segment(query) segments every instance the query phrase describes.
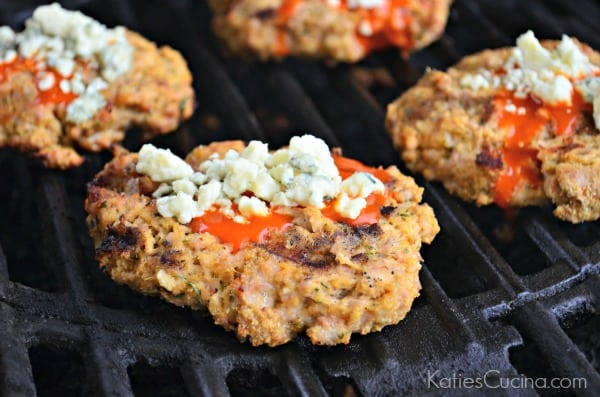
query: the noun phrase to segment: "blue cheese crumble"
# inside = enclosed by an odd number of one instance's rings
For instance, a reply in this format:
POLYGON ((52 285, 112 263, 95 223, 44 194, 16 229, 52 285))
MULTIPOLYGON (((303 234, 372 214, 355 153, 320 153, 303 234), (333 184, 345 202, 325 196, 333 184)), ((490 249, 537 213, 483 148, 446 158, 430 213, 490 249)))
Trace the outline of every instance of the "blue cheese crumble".
POLYGON ((600 130, 600 79, 597 75, 600 69, 590 61, 586 54, 579 48, 573 39, 564 34, 555 50, 549 50, 543 47, 532 31, 528 31, 518 38, 510 56, 502 68, 507 72, 504 76, 499 76, 488 70, 483 69, 474 74, 465 74, 460 81, 460 86, 476 91, 494 89, 502 87, 514 92, 515 96, 523 98, 532 93, 549 105, 563 104, 571 105, 573 90, 577 90, 581 94, 584 101, 593 105, 594 117, 596 128, 600 130))
POLYGON ((250 217, 267 217, 271 208, 281 207, 311 206, 321 209, 330 201, 335 199, 334 209, 345 218, 355 219, 367 204, 365 198, 375 192, 384 192, 385 186, 377 177, 365 172, 357 172, 343 181, 335 164, 329 148, 324 141, 311 135, 293 137, 286 148, 270 152, 267 144, 259 141, 252 141, 240 152, 230 150, 221 158, 215 153, 194 170, 183 160, 168 150, 157 148, 150 144, 144 145, 139 153, 136 171, 149 176, 154 182, 162 182, 152 196, 156 199, 158 213, 165 217, 173 217, 185 225, 211 208, 218 210, 238 223, 246 223, 250 217), (233 210, 234 203, 238 211, 233 210))
POLYGON ((49 66, 56 70, 64 79, 56 80, 50 73, 38 80, 38 88, 43 91, 50 89, 57 83, 61 91, 66 93, 71 92, 80 96, 67 106, 66 120, 73 123, 81 123, 90 119, 95 113, 106 105, 106 101, 100 92, 112 81, 131 69, 134 49, 127 40, 125 27, 118 27, 111 29, 80 12, 63 9, 58 3, 38 7, 33 13, 32 17, 25 22, 25 30, 17 34, 8 27, 0 27, 0 62, 13 62, 17 56, 25 58, 32 58, 38 61, 37 67, 43 71, 49 66), (85 62, 92 68, 97 68, 100 76, 88 83, 80 72, 74 70, 77 60, 85 62))

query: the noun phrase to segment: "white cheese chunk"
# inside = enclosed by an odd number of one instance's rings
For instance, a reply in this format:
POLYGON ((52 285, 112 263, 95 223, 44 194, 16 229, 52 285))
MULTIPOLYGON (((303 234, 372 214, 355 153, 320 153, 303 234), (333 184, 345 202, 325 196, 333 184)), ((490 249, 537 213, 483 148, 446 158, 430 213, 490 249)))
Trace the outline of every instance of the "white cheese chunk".
POLYGON ((369 37, 373 35, 373 28, 371 24, 368 20, 363 20, 359 23, 358 30, 358 31, 362 36, 369 37))
POLYGON ((548 104, 557 104, 562 103, 568 105, 570 105, 572 101, 572 96, 573 88, 571 82, 565 77, 560 75, 548 81, 544 81, 540 79, 536 80, 532 88, 532 93, 548 104))
POLYGON ((553 66, 552 56, 549 50, 543 47, 537 39, 532 31, 528 31, 517 39, 517 47, 520 51, 520 63, 522 68, 537 71, 544 69, 549 69, 553 66))
MULTIPOLYGON (((213 206, 218 200, 221 195, 222 187, 222 183, 216 180, 212 180, 209 182, 199 187, 197 195, 198 208, 203 212, 207 210, 213 206)), ((231 204, 230 200, 228 200, 222 205, 228 207, 232 205, 231 204)))
POLYGON ((138 160, 136 167, 136 171, 147 175, 154 181, 159 182, 174 181, 192 175, 194 171, 191 166, 182 159, 175 155, 168 149, 160 149, 151 144, 144 144, 140 150, 138 160))
POLYGON ((378 192, 382 193, 386 190, 384 184, 377 178, 366 172, 355 172, 354 174, 342 182, 341 187, 341 191, 352 197, 361 197, 363 198, 368 196, 374 192, 378 192))
POLYGON ((596 95, 594 98, 593 103, 593 116, 596 127, 598 130, 600 127, 600 95, 596 95))
POLYGON ((490 89, 491 85, 490 81, 483 75, 478 73, 479 74, 466 74, 461 78, 460 83, 462 87, 471 89, 476 91, 490 89))
POLYGON ((158 212, 164 217, 176 217, 179 222, 183 224, 189 223, 192 219, 200 213, 196 202, 193 197, 182 192, 180 192, 175 195, 166 196, 158 198, 156 202, 158 212))
POLYGON ((387 0, 347 0, 347 5, 349 9, 361 8, 370 9, 376 8, 384 5, 386 1, 387 0))
POLYGON ((5 51, 0 53, 0 63, 8 63, 12 62, 16 59, 18 55, 16 51, 12 49, 9 49, 5 51))
POLYGON ((176 193, 177 193, 181 192, 186 194, 192 196, 196 193, 197 188, 195 184, 191 181, 187 179, 179 179, 177 180, 172 182, 171 187, 172 185, 172 190, 176 193))
POLYGON ((51 73, 44 73, 37 83, 39 90, 43 91, 47 91, 55 85, 55 78, 53 74, 51 73))
POLYGON ((6 26, 1 26, 0 29, 0 47, 8 47, 13 45, 15 40, 16 36, 14 32, 10 27, 6 26))
POLYGON ((106 101, 103 96, 97 93, 87 93, 75 99, 67 106, 67 112, 66 121, 77 124, 82 123, 90 119, 95 113, 106 105, 106 101))
POLYGON ((238 203, 238 208, 240 212, 244 217, 249 218, 254 216, 257 217, 264 217, 269 214, 269 210, 265 202, 256 197, 240 196, 238 203))
POLYGON ((363 209, 366 207, 366 200, 363 198, 349 198, 345 192, 342 192, 336 201, 334 205, 334 209, 342 216, 347 218, 354 219, 358 217, 363 209))

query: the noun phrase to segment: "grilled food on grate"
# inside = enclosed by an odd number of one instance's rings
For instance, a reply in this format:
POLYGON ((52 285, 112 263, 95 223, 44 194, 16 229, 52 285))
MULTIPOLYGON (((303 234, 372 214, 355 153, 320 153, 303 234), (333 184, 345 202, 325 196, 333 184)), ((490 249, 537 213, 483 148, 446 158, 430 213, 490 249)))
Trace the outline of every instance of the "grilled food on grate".
POLYGON ((261 59, 280 59, 288 55, 330 59, 346 62, 358 61, 374 50, 395 46, 407 53, 425 47, 440 36, 447 21, 451 0, 379 0, 375 1, 317 0, 273 0, 269 1, 249 0, 213 0, 209 2, 214 12, 214 30, 231 52, 261 59))
POLYGON ((15 33, 8 27, 0 27, 0 147, 13 147, 33 154, 42 160, 47 167, 64 169, 80 165, 85 159, 75 151, 76 146, 91 151, 100 151, 123 139, 126 129, 133 125, 142 126, 147 139, 176 129, 180 121, 189 117, 193 111, 194 95, 191 85, 192 77, 182 56, 170 47, 158 47, 139 35, 120 27, 110 29, 81 13, 64 10, 57 4, 37 8, 23 32, 15 33))
POLYGON ((429 70, 419 82, 388 107, 387 127, 410 170, 422 173, 428 179, 441 181, 450 192, 479 205, 494 203, 504 207, 513 206, 541 205, 550 201, 557 206, 554 213, 557 217, 574 223, 599 219, 600 213, 600 139, 598 126, 600 122, 600 55, 587 46, 566 36, 560 41, 538 41, 531 31, 517 39, 517 47, 489 50, 467 57, 446 71, 429 70))
POLYGON ((430 243, 440 229, 430 206, 420 203, 423 189, 393 166, 386 169, 367 167, 336 152, 332 158, 325 143, 311 136, 293 138, 288 149, 271 152, 261 143, 224 142, 198 147, 186 159, 190 167, 174 155, 147 145, 139 153, 120 153, 89 183, 86 203, 87 219, 100 267, 115 280, 145 294, 158 295, 171 303, 196 309, 207 308, 218 324, 256 345, 280 346, 304 330, 314 344, 331 345, 349 342, 352 333, 366 334, 398 322, 405 317, 419 291, 420 249, 422 242, 430 243))

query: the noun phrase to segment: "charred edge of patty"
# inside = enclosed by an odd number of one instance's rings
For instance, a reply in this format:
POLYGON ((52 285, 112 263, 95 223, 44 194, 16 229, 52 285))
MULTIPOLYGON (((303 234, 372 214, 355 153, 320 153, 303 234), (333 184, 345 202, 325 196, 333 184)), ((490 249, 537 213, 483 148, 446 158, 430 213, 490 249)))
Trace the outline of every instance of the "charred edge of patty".
POLYGON ((374 223, 369 225, 353 226, 352 229, 353 234, 360 238, 367 236, 376 237, 382 235, 383 231, 378 223, 374 223))
POLYGON ((131 251, 134 248, 138 246, 138 241, 140 241, 141 235, 140 231, 136 228, 127 226, 122 223, 117 224, 113 226, 113 225, 108 226, 106 233, 106 237, 104 239, 96 249, 96 254, 97 258, 110 254, 112 255, 116 255, 131 251))
POLYGON ((263 21, 266 20, 275 18, 277 15, 277 10, 274 8, 268 8, 260 10, 253 15, 253 17, 263 21))
POLYGON ((380 208, 380 214, 385 217, 387 217, 393 213, 395 211, 396 207, 394 206, 383 206, 381 207, 380 208))
MULTIPOLYGON (((338 238, 345 238, 350 241, 352 238, 362 240, 366 238, 375 238, 381 235, 383 231, 378 223, 360 226, 349 226, 343 223, 337 223, 341 227, 332 233, 322 234, 316 237, 305 235, 298 229, 294 229, 290 230, 285 233, 271 236, 267 242, 259 245, 270 253, 280 257, 302 265, 317 269, 325 269, 336 266, 335 255, 330 252, 331 248, 338 238)), ((366 262, 368 257, 361 257, 361 254, 357 254, 354 259, 360 262, 366 262)))
POLYGON ((485 125, 491 118, 495 111, 495 108, 493 103, 492 100, 488 100, 484 103, 483 107, 483 111, 481 115, 480 125, 485 125))
POLYGON ((259 245, 270 253, 293 262, 310 267, 320 269, 327 268, 335 264, 335 255, 330 252, 330 248, 334 243, 336 238, 344 233, 340 231, 336 231, 332 233, 322 234, 316 237, 304 234, 300 228, 295 227, 284 233, 271 235, 267 242, 259 245))
POLYGON ((484 167, 491 169, 503 169, 503 160, 502 153, 498 150, 494 150, 488 145, 484 145, 481 152, 476 155, 475 161, 476 165, 484 167))

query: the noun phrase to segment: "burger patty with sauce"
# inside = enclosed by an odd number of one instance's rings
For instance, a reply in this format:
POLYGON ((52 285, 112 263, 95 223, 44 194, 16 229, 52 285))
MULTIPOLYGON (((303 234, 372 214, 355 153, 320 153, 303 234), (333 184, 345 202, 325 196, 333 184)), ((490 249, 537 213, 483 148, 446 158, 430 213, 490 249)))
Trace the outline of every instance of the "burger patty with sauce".
POLYGON ((183 160, 161 149, 143 147, 140 153, 119 153, 89 184, 85 207, 88 214, 87 222, 100 266, 113 279, 145 294, 157 295, 176 305, 208 310, 218 324, 254 345, 276 346, 287 342, 304 331, 315 345, 332 345, 349 342, 352 333, 366 334, 397 323, 405 317, 421 288, 418 275, 421 265, 421 242, 430 243, 440 229, 429 205, 420 203, 423 190, 395 167, 373 168, 344 157, 335 149, 332 158, 325 143, 311 136, 293 137, 289 147, 272 153, 255 141, 247 145, 239 141, 220 142, 198 147, 183 160), (257 167, 269 172, 256 174, 252 179, 238 176, 257 167), (322 196, 334 184, 342 192, 335 197, 322 196))

